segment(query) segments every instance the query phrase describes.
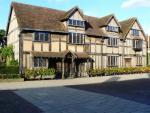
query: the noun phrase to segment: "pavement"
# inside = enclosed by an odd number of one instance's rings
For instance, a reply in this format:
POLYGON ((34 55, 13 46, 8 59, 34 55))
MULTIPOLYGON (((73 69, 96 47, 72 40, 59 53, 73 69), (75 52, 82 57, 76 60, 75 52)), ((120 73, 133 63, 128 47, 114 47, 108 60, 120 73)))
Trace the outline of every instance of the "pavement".
POLYGON ((0 83, 0 113, 150 113, 150 81, 149 76, 143 75, 138 76, 140 77, 131 76, 127 76, 103 77, 86 78, 76 79, 65 80, 39 81, 22 82, 10 83, 0 83))

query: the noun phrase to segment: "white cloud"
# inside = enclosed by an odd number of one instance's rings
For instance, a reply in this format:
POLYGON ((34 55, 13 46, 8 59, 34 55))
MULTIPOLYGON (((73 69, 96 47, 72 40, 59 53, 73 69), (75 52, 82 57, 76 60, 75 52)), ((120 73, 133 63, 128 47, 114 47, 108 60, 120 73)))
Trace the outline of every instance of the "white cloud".
POLYGON ((127 0, 123 2, 121 6, 123 8, 129 8, 142 7, 150 7, 150 0, 127 0))

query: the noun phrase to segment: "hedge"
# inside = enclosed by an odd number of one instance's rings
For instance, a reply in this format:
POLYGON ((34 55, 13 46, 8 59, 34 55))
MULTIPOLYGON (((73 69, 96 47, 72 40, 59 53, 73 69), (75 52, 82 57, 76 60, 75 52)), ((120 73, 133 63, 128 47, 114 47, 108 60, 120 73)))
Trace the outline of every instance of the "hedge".
POLYGON ((0 74, 0 79, 13 79, 20 78, 22 77, 18 74, 0 74))
POLYGON ((19 67, 17 66, 0 66, 0 74, 19 74, 19 67))
POLYGON ((88 72, 90 76, 105 76, 114 75, 127 74, 142 73, 150 73, 150 67, 130 67, 126 68, 110 68, 96 69, 90 69, 88 72))

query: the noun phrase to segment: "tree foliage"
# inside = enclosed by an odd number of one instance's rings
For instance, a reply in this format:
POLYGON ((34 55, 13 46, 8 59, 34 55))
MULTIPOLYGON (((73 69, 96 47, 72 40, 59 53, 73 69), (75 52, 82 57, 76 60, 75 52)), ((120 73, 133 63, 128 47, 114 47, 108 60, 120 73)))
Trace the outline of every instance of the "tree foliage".
POLYGON ((4 38, 5 34, 5 30, 0 29, 0 39, 4 38))
POLYGON ((0 53, 2 57, 7 58, 8 57, 10 57, 8 58, 13 57, 13 46, 12 45, 6 46, 3 48, 2 47, 0 51, 2 52, 0 53))

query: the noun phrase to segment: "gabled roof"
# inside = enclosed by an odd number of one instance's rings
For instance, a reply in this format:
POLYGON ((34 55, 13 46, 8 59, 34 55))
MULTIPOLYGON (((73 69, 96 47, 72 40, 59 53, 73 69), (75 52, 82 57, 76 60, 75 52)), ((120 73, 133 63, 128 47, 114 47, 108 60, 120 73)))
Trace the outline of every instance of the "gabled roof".
MULTIPOLYGON (((84 18, 88 23, 88 25, 86 27, 86 34, 89 35, 101 37, 102 36, 106 36, 106 34, 104 34, 102 30, 100 30, 98 25, 99 21, 98 22, 99 18, 93 17, 88 16, 84 15, 83 14, 78 7, 75 7, 68 11, 69 12, 63 11, 62 11, 54 9, 42 7, 25 4, 14 2, 12 2, 11 9, 14 9, 19 26, 19 28, 23 29, 38 30, 42 31, 60 32, 68 32, 67 29, 61 20, 63 19, 61 18, 67 19, 74 11, 78 10, 82 16, 84 16, 84 18)), ((9 21, 7 26, 7 30, 9 26, 9 21)), ((9 19, 10 21, 10 18, 9 19)))
MULTIPOLYGON (((53 32, 68 33, 68 30, 65 26, 62 21, 65 20, 67 20, 75 11, 79 11, 80 15, 82 16, 86 23, 85 31, 86 35, 93 36, 101 37, 103 36, 108 37, 108 35, 102 31, 101 27, 108 25, 112 18, 114 18, 116 21, 119 27, 121 27, 123 33, 121 34, 124 38, 131 27, 134 21, 134 19, 130 19, 119 23, 116 18, 113 14, 100 18, 84 15, 81 10, 77 7, 75 7, 66 12, 67 11, 62 11, 54 9, 36 6, 25 4, 20 3, 12 2, 10 14, 11 14, 13 8, 16 15, 17 21, 20 29, 29 30, 33 30, 48 31, 53 32)), ((7 27, 7 31, 8 30, 9 26, 10 16, 7 27)))
POLYGON ((99 19, 99 25, 100 27, 107 26, 112 19, 113 17, 120 28, 121 27, 119 23, 114 14, 109 14, 111 15, 108 15, 99 19))
POLYGON ((122 34, 121 32, 122 38, 126 38, 126 37, 131 29, 135 22, 137 22, 145 38, 145 34, 142 27, 141 26, 138 21, 137 18, 133 17, 131 18, 130 18, 126 20, 120 22, 120 23, 122 30, 122 34))
POLYGON ((18 23, 20 28, 39 29, 51 31, 58 31, 65 32, 67 31, 63 23, 58 20, 64 15, 64 11, 60 11, 58 10, 52 9, 36 6, 29 5, 13 2, 11 7, 14 9, 17 19, 18 23))
POLYGON ((81 8, 79 8, 76 6, 74 7, 68 11, 64 14, 61 20, 63 21, 68 20, 77 10, 79 12, 83 19, 85 19, 84 15, 80 9, 81 8))

